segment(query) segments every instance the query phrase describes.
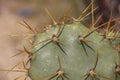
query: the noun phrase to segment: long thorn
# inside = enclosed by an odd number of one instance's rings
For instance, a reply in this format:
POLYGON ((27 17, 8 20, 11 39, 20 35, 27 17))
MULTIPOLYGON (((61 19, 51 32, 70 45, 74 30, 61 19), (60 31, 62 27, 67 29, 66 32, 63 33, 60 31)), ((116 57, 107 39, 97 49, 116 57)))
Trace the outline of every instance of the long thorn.
POLYGON ((47 39, 42 41, 35 44, 34 44, 33 48, 34 47, 40 44, 48 41, 52 39, 50 38, 47 39))
POLYGON ((59 32, 57 34, 58 37, 60 37, 65 27, 65 26, 64 24, 61 30, 59 30, 59 32))
POLYGON ((27 50, 25 46, 24 47, 25 52, 29 55, 32 55, 32 53, 27 50))
POLYGON ((94 70, 96 67, 98 62, 98 58, 99 54, 98 56, 98 50, 96 54, 96 59, 94 64, 93 65, 92 69, 94 70))
POLYGON ((12 80, 17 80, 25 76, 26 75, 21 75, 19 76, 12 80))
POLYGON ((103 15, 102 13, 97 19, 94 24, 95 25, 98 23, 103 15))
POLYGON ((60 25, 64 24, 64 22, 66 18, 67 16, 68 18, 68 13, 70 13, 74 7, 73 5, 71 8, 66 11, 62 17, 61 19, 60 17, 59 24, 60 25))
MULTIPOLYGON (((92 11, 90 12, 80 19, 79 21, 81 21, 92 13, 92 11)), ((97 8, 93 9, 94 12, 98 7, 95 7, 97 8)))
POLYGON ((22 60, 15 64, 8 72, 12 71, 12 70, 22 63, 24 60, 22 58, 22 60))
POLYGON ((64 50, 59 43, 56 43, 57 45, 66 56, 67 54, 64 50))
MULTIPOLYGON (((54 77, 57 76, 57 72, 55 72, 50 74, 49 74, 45 76, 41 77, 42 79, 47 78, 51 76, 53 76, 51 78, 54 76, 54 77)), ((47 80, 51 80, 50 78, 47 80)))
POLYGON ((59 55, 58 57, 59 69, 62 70, 62 67, 59 55))
POLYGON ((83 37, 86 38, 90 35, 95 31, 100 28, 104 25, 108 23, 108 22, 105 23, 99 26, 91 31, 85 36, 83 37))
POLYGON ((94 22, 95 24, 94 17, 94 7, 93 0, 91 0, 92 6, 92 29, 94 29, 94 22))
POLYGON ((57 23, 53 17, 50 13, 48 9, 46 7, 45 10, 46 12, 52 20, 54 26, 55 25, 57 24, 57 23))
POLYGON ((112 18, 112 12, 111 10, 110 17, 110 18, 108 22, 107 29, 108 30, 110 26, 112 18))
POLYGON ((56 74, 48 79, 49 80, 51 80, 57 76, 58 76, 57 73, 56 74))
POLYGON ((108 78, 99 74, 97 74, 97 76, 108 80, 112 80, 108 78))
POLYGON ((81 78, 85 78, 84 77, 89 75, 89 73, 87 73, 83 75, 82 74, 81 78))
POLYGON ((92 3, 90 3, 82 12, 78 18, 76 19, 80 20, 83 15, 90 7, 92 3))
POLYGON ((24 19, 23 22, 24 24, 20 23, 19 24, 23 25, 25 27, 31 31, 35 34, 38 32, 31 28, 31 26, 24 19), (24 24, 25 24, 25 25, 24 24))
POLYGON ((36 53, 47 45, 51 43, 52 41, 52 40, 48 42, 44 45, 34 52, 32 53, 36 53))
POLYGON ((5 71, 16 72, 25 72, 26 74, 26 70, 24 69, 18 70, 20 69, 16 70, 0 70, 1 71, 5 71))
POLYGON ((86 43, 84 44, 93 51, 94 51, 94 49, 86 43))
POLYGON ((83 42, 81 42, 82 46, 83 49, 87 56, 88 56, 88 55, 87 51, 83 42))

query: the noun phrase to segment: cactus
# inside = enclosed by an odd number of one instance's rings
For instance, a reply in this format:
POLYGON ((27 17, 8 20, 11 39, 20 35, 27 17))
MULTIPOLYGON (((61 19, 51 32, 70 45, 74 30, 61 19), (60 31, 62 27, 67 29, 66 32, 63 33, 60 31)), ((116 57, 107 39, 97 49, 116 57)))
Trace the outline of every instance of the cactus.
POLYGON ((68 25, 64 24, 60 25, 56 25, 55 27, 50 28, 50 30, 48 33, 38 34, 35 37, 34 46, 31 51, 33 57, 31 58, 30 63, 29 76, 34 80, 62 80, 60 79, 67 80, 85 80, 83 79, 90 80, 111 80, 120 79, 120 77, 119 75, 116 79, 115 73, 117 73, 116 66, 118 62, 119 64, 119 58, 117 54, 118 54, 113 47, 111 41, 107 39, 106 39, 102 36, 101 37, 97 31, 96 33, 96 29, 98 28, 91 29, 87 29, 84 25, 79 22, 73 22, 73 23, 68 25), (87 33, 84 32, 88 31, 87 32, 87 33), (102 40, 103 38, 105 39, 103 40, 102 40))
MULTIPOLYGON (((56 22, 46 8, 46 10, 53 22, 53 24, 48 28, 47 28, 46 32, 40 33, 38 33, 31 28, 30 27, 24 20, 24 22, 28 27, 30 30, 34 32, 34 39, 32 47, 29 51, 24 47, 25 52, 28 54, 28 58, 26 63, 23 62, 24 68, 24 70, 12 70, 19 64, 15 65, 11 70, 8 71, 26 72, 29 77, 33 80, 119 80, 120 78, 120 54, 119 56, 120 50, 120 38, 119 40, 120 35, 119 30, 115 32, 114 30, 115 28, 110 26, 110 22, 115 21, 110 19, 109 21, 105 23, 95 27, 96 22, 97 23, 101 16, 100 15, 96 21, 94 19, 94 14, 93 3, 88 6, 92 5, 92 12, 91 10, 92 16, 92 22, 91 27, 87 27, 82 23, 83 17, 82 16, 89 7, 86 8, 80 16, 76 19, 72 17, 72 18, 69 19, 72 21, 69 25, 65 23, 66 15, 63 16, 60 20, 61 21, 56 22), (24 66, 28 64, 29 61, 30 65, 29 69, 24 66), (107 24, 107 25, 106 29, 102 28, 102 27, 107 24)), ((19 78, 18 76, 15 80, 19 78)), ((27 76, 25 79, 26 80, 27 76)))
MULTIPOLYGON (((29 76, 34 80, 119 80, 120 78, 119 73, 120 75, 120 68, 119 61, 120 63, 119 56, 119 42, 120 44, 119 35, 119 30, 116 32, 114 32, 114 28, 110 26, 111 18, 108 22, 96 27, 94 27, 94 26, 97 21, 97 19, 95 23, 94 20, 94 15, 93 11, 92 11, 92 24, 90 28, 86 28, 81 22, 80 17, 78 19, 72 18, 72 23, 70 24, 65 24, 64 21, 60 22, 62 24, 57 23, 53 18, 53 24, 48 33, 45 32, 41 34, 41 33, 36 34, 35 37, 32 49, 31 50, 32 57, 30 59, 30 67, 28 71, 29 76), (107 24, 107 30, 103 29, 102 30, 103 32, 101 37, 101 33, 96 31, 100 28, 105 24, 107 24)), ((92 10, 93 10, 93 6, 92 4, 92 10)), ((98 19, 99 21, 99 16, 98 19)))

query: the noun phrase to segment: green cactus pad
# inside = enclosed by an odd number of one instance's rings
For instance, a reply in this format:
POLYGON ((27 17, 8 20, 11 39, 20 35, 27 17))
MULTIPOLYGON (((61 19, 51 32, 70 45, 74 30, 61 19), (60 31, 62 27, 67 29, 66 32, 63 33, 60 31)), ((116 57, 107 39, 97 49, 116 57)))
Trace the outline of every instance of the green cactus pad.
MULTIPOLYGON (((115 80, 115 67, 117 62, 118 64, 119 57, 116 55, 118 54, 113 47, 111 42, 110 41, 105 39, 103 40, 102 41, 103 37, 98 34, 95 30, 89 29, 87 28, 79 22, 74 22, 74 23, 67 25, 58 25, 55 27, 50 28, 50 31, 47 33, 43 33, 38 34, 35 36, 34 45, 31 51, 33 55, 33 56, 30 62, 29 76, 34 80, 115 80)), ((120 76, 117 76, 118 79, 120 79, 120 76)))

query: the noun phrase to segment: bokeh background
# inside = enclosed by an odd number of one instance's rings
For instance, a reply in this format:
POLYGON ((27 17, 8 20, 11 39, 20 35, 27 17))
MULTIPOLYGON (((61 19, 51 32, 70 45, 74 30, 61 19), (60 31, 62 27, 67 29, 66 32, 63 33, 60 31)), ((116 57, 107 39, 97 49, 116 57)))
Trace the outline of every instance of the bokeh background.
MULTIPOLYGON (((83 2, 82 4, 81 0, 0 0, 0 70, 5 69, 10 69, 19 61, 24 57, 24 55, 20 55, 15 57, 10 57, 18 53, 18 50, 22 50, 23 48, 23 46, 29 47, 31 45, 27 45, 29 44, 29 39, 24 36, 23 35, 27 33, 31 33, 30 31, 18 23, 24 20, 28 21, 26 22, 34 28, 35 28, 40 32, 42 32, 45 26, 46 25, 51 23, 51 20, 45 11, 45 8, 48 8, 51 14, 52 14, 56 21, 63 16, 63 14, 67 11, 72 7, 74 8, 66 15, 77 17, 80 14, 84 7, 83 2)), ((23 74, 24 73, 19 73, 9 72, 9 73, 5 71, 0 71, 0 80, 12 80, 19 75, 23 74)), ((21 79, 18 80, 22 80, 22 77, 21 79)), ((18 68, 20 68, 19 66, 18 68)))

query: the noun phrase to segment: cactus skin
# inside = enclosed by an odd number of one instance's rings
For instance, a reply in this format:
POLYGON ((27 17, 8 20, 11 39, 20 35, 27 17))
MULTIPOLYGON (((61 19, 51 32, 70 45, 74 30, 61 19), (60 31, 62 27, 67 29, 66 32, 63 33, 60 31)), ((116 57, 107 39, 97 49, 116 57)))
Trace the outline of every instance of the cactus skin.
POLYGON ((36 35, 35 36, 34 45, 31 51, 31 52, 33 55, 32 59, 30 61, 30 68, 28 72, 28 75, 34 80, 116 80, 114 79, 119 80, 120 78, 119 74, 116 79, 115 73, 115 69, 116 63, 119 63, 119 60, 118 53, 113 47, 112 43, 108 40, 106 39, 102 40, 104 36, 100 36, 98 32, 94 31, 93 33, 89 34, 93 29, 89 29, 87 28, 79 22, 74 22, 71 24, 56 25, 56 27, 51 27, 49 32, 47 33, 40 33, 36 35), (58 43, 54 41, 50 40, 46 41, 43 40, 45 40, 51 37, 55 34, 55 36, 58 32, 59 38, 57 35, 57 38, 59 42, 58 43), (85 42, 81 41, 78 40, 78 36, 82 36, 85 42), (85 76, 83 75, 87 73, 88 71, 88 75, 85 76), (41 41, 45 41, 39 44, 38 43, 41 41), (60 64, 63 67, 61 68, 60 69, 60 64), (87 32, 87 34, 83 34, 87 32), (59 30, 60 27, 60 31, 59 30))

